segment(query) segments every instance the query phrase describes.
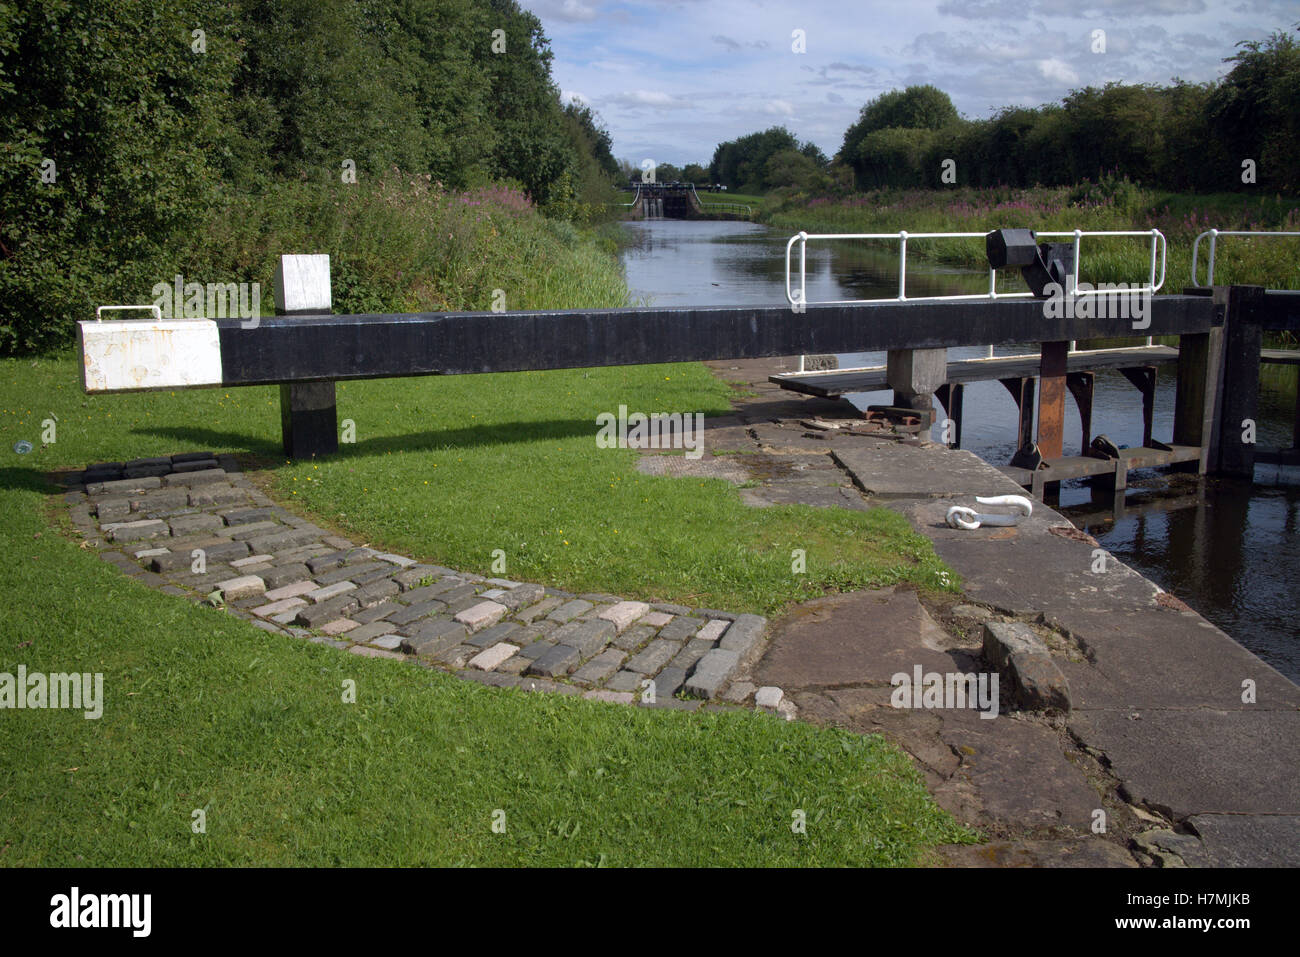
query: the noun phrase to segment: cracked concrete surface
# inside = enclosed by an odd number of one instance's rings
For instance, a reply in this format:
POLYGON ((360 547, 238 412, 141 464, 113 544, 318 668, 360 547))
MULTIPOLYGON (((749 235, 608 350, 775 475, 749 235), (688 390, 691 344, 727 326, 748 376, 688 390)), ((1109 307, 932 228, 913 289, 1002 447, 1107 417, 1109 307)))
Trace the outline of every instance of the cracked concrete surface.
POLYGON ((961 602, 925 600, 898 588, 831 596, 798 606, 774 626, 768 651, 752 670, 754 681, 781 686, 804 719, 886 736, 912 754, 940 805, 991 836, 988 845, 939 849, 946 863, 968 866, 1296 866, 1300 824, 1300 688, 1207 621, 1108 554, 1101 572, 1094 571, 1096 542, 1039 502, 1032 517, 1014 528, 950 529, 943 520, 950 504, 973 505, 974 496, 1024 492, 974 455, 899 437, 875 437, 808 428, 808 419, 843 420, 857 416, 846 404, 788 394, 766 380, 781 361, 709 362, 716 373, 748 392, 705 447, 757 453, 740 456, 757 486, 742 490, 753 505, 790 501, 829 507, 890 507, 902 513, 962 578, 961 602), (1068 716, 1000 712, 992 721, 969 709, 898 709, 890 703, 890 675, 913 670, 969 673, 984 670, 978 638, 981 622, 990 618, 1035 623, 1070 685, 1072 707, 1068 716), (816 479, 800 481, 775 462, 798 463, 816 479), (1093 833, 1102 813, 1106 832, 1093 833))

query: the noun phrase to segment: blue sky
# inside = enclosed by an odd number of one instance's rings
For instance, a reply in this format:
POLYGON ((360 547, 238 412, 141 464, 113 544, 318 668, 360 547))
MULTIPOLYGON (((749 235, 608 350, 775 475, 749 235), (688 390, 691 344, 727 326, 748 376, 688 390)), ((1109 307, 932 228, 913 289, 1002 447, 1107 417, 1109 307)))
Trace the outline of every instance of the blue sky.
POLYGON ((928 82, 946 91, 964 116, 981 119, 1005 105, 1035 105, 1059 99, 1071 89, 1110 81, 1168 83, 1173 76, 1194 82, 1217 79, 1230 67, 1222 62, 1239 40, 1260 39, 1300 21, 1300 3, 1290 0, 872 0, 853 2, 732 0, 521 0, 542 22, 554 53, 553 74, 565 98, 577 94, 600 114, 612 134, 615 155, 638 163, 646 158, 678 165, 695 161, 707 165, 718 142, 780 124, 833 155, 864 102, 890 89, 928 82), (792 51, 794 30, 804 31, 806 53, 792 51), (1105 53, 1093 52, 1095 30, 1105 31, 1105 53))

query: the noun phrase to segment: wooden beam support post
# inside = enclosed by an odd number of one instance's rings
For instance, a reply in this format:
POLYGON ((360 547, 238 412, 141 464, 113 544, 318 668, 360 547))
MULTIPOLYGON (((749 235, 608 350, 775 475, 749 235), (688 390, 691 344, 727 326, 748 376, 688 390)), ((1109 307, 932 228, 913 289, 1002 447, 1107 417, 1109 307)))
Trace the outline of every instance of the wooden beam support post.
POLYGON ((1039 393, 1037 443, 1040 454, 1046 459, 1060 458, 1064 453, 1064 432, 1068 341, 1042 342, 1039 393))
POLYGON ((1247 479, 1253 476, 1256 445, 1254 441, 1258 420, 1259 377, 1262 340, 1262 329, 1255 309, 1263 303, 1264 288, 1252 286, 1233 286, 1229 290, 1224 333, 1224 371, 1218 449, 1217 473, 1247 479))
POLYGON ((945 383, 947 374, 947 349, 894 349, 887 352, 887 383, 894 391, 894 406, 911 409, 921 416, 923 427, 928 428, 933 419, 934 392, 945 383))
POLYGON ((964 383, 945 383, 936 390, 935 395, 939 400, 947 417, 952 422, 952 430, 951 437, 943 440, 952 448, 960 449, 961 445, 961 436, 963 412, 964 383))
MULTIPOLYGON (((280 385, 282 438, 285 455, 293 460, 332 454, 338 452, 338 434, 335 381, 286 382, 280 385)), ((323 315, 332 313, 332 298, 328 255, 282 255, 274 277, 274 292, 278 315, 283 316, 323 315)))
POLYGON ((1223 317, 1227 303, 1227 287, 1215 287, 1212 292, 1217 324, 1206 332, 1180 335, 1179 342, 1173 436, 1173 444, 1201 447, 1201 454, 1194 466, 1197 473, 1203 475, 1217 465, 1216 427, 1223 368, 1223 317))
POLYGON ((1033 444, 1034 405, 1035 381, 1032 377, 1000 379, 999 381, 1008 391, 1017 405, 1018 415, 1018 450, 1033 444))
POLYGON ((1068 389, 1074 398, 1080 417, 1082 438, 1080 455, 1087 455, 1091 441, 1091 421, 1094 401, 1095 383, 1095 373, 1087 371, 1069 373, 1066 380, 1068 389))
POLYGON ((1143 447, 1151 446, 1153 422, 1154 400, 1157 372, 1157 367, 1153 366, 1126 368, 1120 370, 1125 377, 1142 394, 1143 410, 1143 447))

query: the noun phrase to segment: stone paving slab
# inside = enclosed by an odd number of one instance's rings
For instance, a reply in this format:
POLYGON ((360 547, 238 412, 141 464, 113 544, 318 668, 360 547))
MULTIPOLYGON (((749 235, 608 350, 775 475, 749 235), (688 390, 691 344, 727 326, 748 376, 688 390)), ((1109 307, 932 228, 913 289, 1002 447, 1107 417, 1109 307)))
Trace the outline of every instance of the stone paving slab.
POLYGON ((557 643, 549 647, 528 666, 525 673, 547 677, 564 676, 577 667, 581 659, 581 655, 577 649, 570 646, 557 643))
POLYGON ((482 651, 468 661, 469 666, 484 671, 492 671, 520 650, 517 646, 501 642, 482 651))
POLYGON ((311 628, 317 628, 356 609, 358 604, 350 595, 345 594, 313 604, 309 604, 299 609, 294 619, 296 623, 311 628))
POLYGON ((657 638, 642 651, 629 660, 625 666, 626 669, 646 676, 655 674, 668 664, 681 648, 681 643, 668 641, 657 638))
POLYGON ((638 650, 656 635, 656 627, 645 623, 649 616, 641 622, 613 638, 611 644, 621 649, 629 652, 638 650))
POLYGON ((511 637, 513 633, 519 632, 522 626, 515 622, 506 621, 498 623, 475 634, 467 640, 467 644, 482 648, 486 648, 498 642, 511 637))
POLYGON ((382 603, 389 599, 397 596, 399 592, 399 586, 390 579, 384 578, 369 582, 357 589, 354 594, 358 602, 362 608, 368 608, 382 603))
MULTIPOLYGON (((365 607, 353 613, 352 618, 364 624, 385 619, 389 615, 406 607, 392 601, 382 601, 374 605, 365 607)), ((395 629, 399 626, 390 623, 391 628, 395 629)))
POLYGON ((217 588, 228 602, 255 596, 262 597, 266 588, 262 579, 254 575, 244 575, 217 583, 217 588))
POLYGON ((1242 711, 1294 711, 1300 708, 1300 688, 1203 618, 1193 612, 1154 605, 1141 609, 1115 609, 1079 608, 1049 615, 1047 623, 1076 638, 1087 660, 1061 662, 1061 668, 1071 683, 1073 707, 1085 709, 1183 709, 1195 707, 1242 711), (1254 701, 1243 700, 1243 682, 1248 680, 1254 684, 1254 701))
POLYGON ((952 498, 960 496, 1024 495, 1024 489, 969 451, 942 449, 942 458, 933 450, 892 443, 885 445, 835 449, 830 453, 864 493, 879 498, 952 498))
POLYGON ((555 608, 547 617, 560 623, 565 623, 594 608, 593 603, 580 599, 573 599, 555 608))
POLYGON ((442 611, 446 606, 441 602, 434 599, 407 606, 402 610, 389 615, 388 620, 398 625, 406 625, 442 611))
POLYGON ((918 664, 924 672, 967 672, 977 663, 973 651, 947 648, 947 634, 924 610, 914 592, 886 589, 833 595, 799 605, 782 621, 779 632, 754 673, 760 683, 788 689, 867 683, 888 683, 895 673, 911 674, 918 664), (863 621, 872 621, 872 628, 863 628, 863 621))
POLYGON ((709 699, 716 697, 734 672, 739 662, 739 653, 719 648, 715 648, 704 655, 698 662, 684 686, 685 693, 694 697, 709 699))
POLYGON ((1064 825, 1086 834, 1093 820, 1092 811, 1101 806, 1101 797, 1082 772, 1063 754, 1057 733, 1044 725, 1007 716, 984 721, 975 713, 945 710, 940 738, 961 757, 961 766, 946 785, 936 791, 936 798, 942 804, 949 793, 970 787, 981 793, 983 813, 993 821, 1016 821, 1022 826, 1044 829, 1064 825))
POLYGON ((1033 514, 1013 527, 985 527, 975 530, 951 529, 944 520, 949 507, 956 504, 975 506, 972 492, 949 500, 918 503, 900 503, 891 507, 907 516, 932 542, 940 557, 963 576, 963 592, 968 598, 1018 616, 1061 615, 1084 607, 1109 611, 1149 607, 1160 591, 1156 585, 1110 556, 1106 572, 1093 573, 1094 545, 1050 532, 1053 527, 1074 529, 1062 515, 1035 501, 1033 514))
POLYGON ((693 639, 684 646, 670 661, 670 666, 682 669, 688 674, 699 661, 713 647, 707 642, 702 642, 697 639, 693 639))
MULTIPOLYGON (((392 626, 385 622, 380 621, 362 624, 358 623, 356 628, 349 633, 349 639, 358 642, 367 643, 376 638, 390 635, 392 631, 392 626)), ((392 644, 400 644, 400 640, 392 644)))
POLYGON ((1072 714, 1068 726, 1080 739, 1105 752, 1130 801, 1164 811, 1176 821, 1203 814, 1300 814, 1300 711, 1215 711, 1207 709, 1182 710, 1094 711, 1072 714))
POLYGON ((525 623, 529 623, 548 614, 549 612, 563 604, 563 599, 557 596, 548 596, 516 613, 516 618, 525 623))
POLYGON ((598 616, 613 623, 617 632, 622 632, 649 612, 649 605, 643 602, 625 601, 619 601, 600 612, 598 616))
POLYGON ((537 640, 530 643, 521 645, 520 657, 530 662, 539 657, 556 643, 544 640, 537 640))
POLYGON ((340 581, 347 580, 359 585, 373 579, 375 573, 382 577, 390 573, 392 566, 383 562, 366 562, 357 564, 350 564, 321 573, 316 576, 316 580, 325 585, 340 581))
POLYGON ((226 532, 232 540, 243 540, 258 537, 281 527, 274 521, 265 520, 251 522, 246 524, 230 524, 226 532))
POLYGON ((681 615, 675 617, 660 629, 659 637, 668 641, 685 641, 693 637, 705 624, 705 619, 681 615))
POLYGON ((464 626, 452 621, 444 619, 431 619, 420 622, 413 626, 408 626, 410 635, 415 639, 426 642, 436 642, 443 647, 449 644, 459 644, 463 642, 466 636, 464 626))
POLYGON ((614 648, 609 648, 592 657, 580 668, 574 673, 573 677, 576 683, 597 685, 616 673, 627 657, 626 653, 614 648))
POLYGON ((465 625, 471 634, 493 625, 508 611, 507 607, 494 601, 489 600, 477 602, 469 607, 454 613, 453 618, 465 625))
POLYGON ((1210 867, 1245 867, 1258 866, 1300 868, 1300 815, 1194 815, 1186 821, 1200 840, 1210 867))
MULTIPOLYGON (((295 563, 285 565, 275 565, 261 575, 268 587, 273 589, 295 584, 305 581, 311 581, 310 572, 306 565, 295 563)), ((313 589, 320 586, 312 582, 313 589)))
POLYGON ((318 603, 334 598, 350 591, 354 591, 356 587, 354 583, 346 581, 340 581, 316 589, 303 595, 311 602, 318 603))
POLYGON ((615 633, 615 627, 611 622, 604 620, 572 621, 555 630, 551 636, 556 642, 574 647, 583 659, 589 658, 601 652, 615 633))
POLYGON ((668 698, 677 694, 685 684, 688 676, 686 668, 671 666, 665 668, 653 678, 655 696, 668 698))

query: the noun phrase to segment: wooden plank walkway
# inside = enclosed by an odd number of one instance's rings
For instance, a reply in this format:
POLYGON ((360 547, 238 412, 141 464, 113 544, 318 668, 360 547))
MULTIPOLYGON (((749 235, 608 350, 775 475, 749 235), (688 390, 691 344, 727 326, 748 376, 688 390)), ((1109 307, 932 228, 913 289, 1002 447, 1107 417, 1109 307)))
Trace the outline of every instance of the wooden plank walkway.
MULTIPOLYGON (((886 366, 815 372, 772 374, 768 380, 785 389, 821 397, 835 397, 851 393, 876 391, 888 388, 886 366)), ((1067 372, 1076 372, 1141 367, 1174 363, 1178 357, 1178 349, 1167 346, 1143 346, 1123 348, 1074 351, 1067 355, 1067 372)), ((1017 356, 953 360, 948 363, 947 382, 951 384, 1004 379, 1017 379, 1037 376, 1041 359, 1037 354, 1017 356)))
POLYGON ((1179 463, 1199 461, 1201 450, 1199 446, 1171 445, 1165 447, 1155 446, 1121 449, 1118 459, 1108 459, 1086 456, 1067 456, 1044 460, 1044 466, 1034 471, 1013 466, 1000 466, 999 470, 1022 486, 1031 489, 1033 494, 1041 498, 1043 487, 1049 483, 1093 476, 1112 475, 1114 479, 1114 490, 1120 494, 1127 486, 1127 473, 1135 469, 1165 467, 1179 463))

